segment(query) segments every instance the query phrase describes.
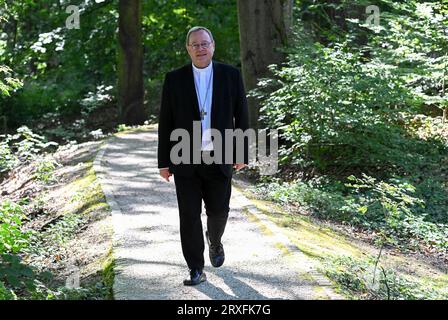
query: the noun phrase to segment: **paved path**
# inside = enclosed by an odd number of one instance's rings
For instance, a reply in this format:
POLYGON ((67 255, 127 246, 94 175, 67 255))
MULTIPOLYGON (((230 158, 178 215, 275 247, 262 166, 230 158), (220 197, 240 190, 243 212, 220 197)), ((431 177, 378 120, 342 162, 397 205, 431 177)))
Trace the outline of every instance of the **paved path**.
MULTIPOLYGON (((284 237, 279 229, 269 221, 237 190, 232 189, 231 209, 223 241, 226 252, 226 263, 220 268, 213 268, 208 259, 208 246, 205 252, 207 281, 195 287, 184 287, 182 281, 189 274, 181 252, 177 205, 174 182, 167 183, 159 177, 156 160, 157 140, 156 128, 148 131, 121 134, 109 140, 99 153, 95 161, 94 167, 100 179, 103 190, 112 210, 114 230, 114 255, 116 259, 116 273, 114 287, 115 299, 332 299, 341 297, 334 293, 328 280, 315 271, 314 264, 284 237)), ((205 227, 205 212, 203 222, 205 227)))

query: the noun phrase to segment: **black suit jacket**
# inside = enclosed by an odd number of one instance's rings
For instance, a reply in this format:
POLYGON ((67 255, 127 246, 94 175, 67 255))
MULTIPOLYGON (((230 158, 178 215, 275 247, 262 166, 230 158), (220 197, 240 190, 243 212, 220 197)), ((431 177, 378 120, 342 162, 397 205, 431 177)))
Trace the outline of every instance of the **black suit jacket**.
MULTIPOLYGON (((158 138, 158 168, 169 167, 171 173, 187 176, 192 175, 194 170, 193 159, 193 147, 193 121, 200 121, 199 107, 194 82, 193 69, 191 63, 166 74, 164 83, 159 117, 158 138), (179 128, 187 130, 190 135, 190 163, 174 165, 170 160, 170 150, 178 141, 170 141, 170 135, 173 130, 179 128)), ((225 129, 238 129, 247 130, 249 126, 247 100, 241 75, 238 69, 231 66, 213 61, 213 91, 211 111, 211 127, 220 131, 223 139, 222 150, 223 162, 220 166, 223 173, 228 177, 232 177, 232 164, 225 164, 225 144, 230 142, 225 139, 225 129)), ((244 163, 248 164, 248 145, 246 140, 244 147, 244 163)), ((235 161, 235 146, 233 156, 235 161)))

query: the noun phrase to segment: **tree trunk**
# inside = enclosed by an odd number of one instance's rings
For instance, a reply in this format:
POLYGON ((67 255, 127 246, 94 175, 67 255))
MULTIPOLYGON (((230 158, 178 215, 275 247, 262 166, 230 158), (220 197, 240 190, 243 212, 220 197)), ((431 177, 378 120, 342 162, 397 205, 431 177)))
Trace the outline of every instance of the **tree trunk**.
MULTIPOLYGON (((445 58, 445 62, 443 75, 442 84, 442 93, 441 95, 443 99, 445 96, 445 81, 447 74, 447 63, 448 55, 446 55, 445 58)), ((445 106, 443 110, 442 123, 444 125, 446 123, 448 111, 448 106, 445 106)))
MULTIPOLYGON (((284 54, 275 49, 287 45, 291 30, 292 22, 292 16, 293 0, 238 0, 238 13, 240 37, 240 48, 244 83, 247 91, 255 88, 259 78, 265 77, 269 75, 268 65, 281 63, 284 59, 284 54)), ((249 98, 248 102, 250 122, 250 126, 255 129, 259 126, 258 122, 259 114, 259 102, 253 98, 249 98)))
POLYGON ((141 24, 142 17, 141 0, 119 0, 119 20, 118 43, 118 98, 119 112, 122 122, 128 125, 134 125, 141 124, 145 121, 146 117, 143 104, 144 99, 143 76, 143 48, 141 38, 141 33, 142 29, 141 24))

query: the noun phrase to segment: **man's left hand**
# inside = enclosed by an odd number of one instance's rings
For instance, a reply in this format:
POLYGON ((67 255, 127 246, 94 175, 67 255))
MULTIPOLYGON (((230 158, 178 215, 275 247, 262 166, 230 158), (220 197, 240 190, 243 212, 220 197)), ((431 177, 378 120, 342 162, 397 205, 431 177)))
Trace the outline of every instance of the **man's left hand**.
POLYGON ((246 164, 242 163, 237 163, 233 165, 233 168, 237 170, 237 171, 247 166, 246 164))

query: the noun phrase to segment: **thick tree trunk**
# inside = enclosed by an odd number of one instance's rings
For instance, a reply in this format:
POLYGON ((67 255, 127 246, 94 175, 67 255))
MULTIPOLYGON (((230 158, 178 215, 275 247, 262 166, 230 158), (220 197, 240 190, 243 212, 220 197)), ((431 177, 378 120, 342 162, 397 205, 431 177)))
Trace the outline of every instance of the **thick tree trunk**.
MULTIPOLYGON (((445 55, 445 62, 443 74, 442 85, 442 93, 441 95, 443 99, 445 96, 445 88, 446 84, 445 81, 447 74, 447 63, 448 55, 445 55)), ((448 115, 448 106, 445 106, 443 110, 442 122, 443 126, 446 122, 448 115)))
MULTIPOLYGON (((284 55, 276 49, 285 46, 288 42, 292 24, 292 16, 293 0, 238 0, 238 12, 240 36, 240 48, 242 64, 242 71, 246 90, 250 90, 256 87, 259 78, 269 75, 267 66, 271 64, 277 64, 283 61, 284 55)), ((249 107, 250 125, 253 128, 258 128, 259 108, 259 102, 252 98, 248 98, 249 107)))
POLYGON ((143 77, 143 48, 141 38, 141 23, 142 17, 141 0, 119 0, 119 20, 118 43, 118 96, 119 112, 123 123, 130 125, 142 124, 146 118, 143 105, 144 98, 143 77))

